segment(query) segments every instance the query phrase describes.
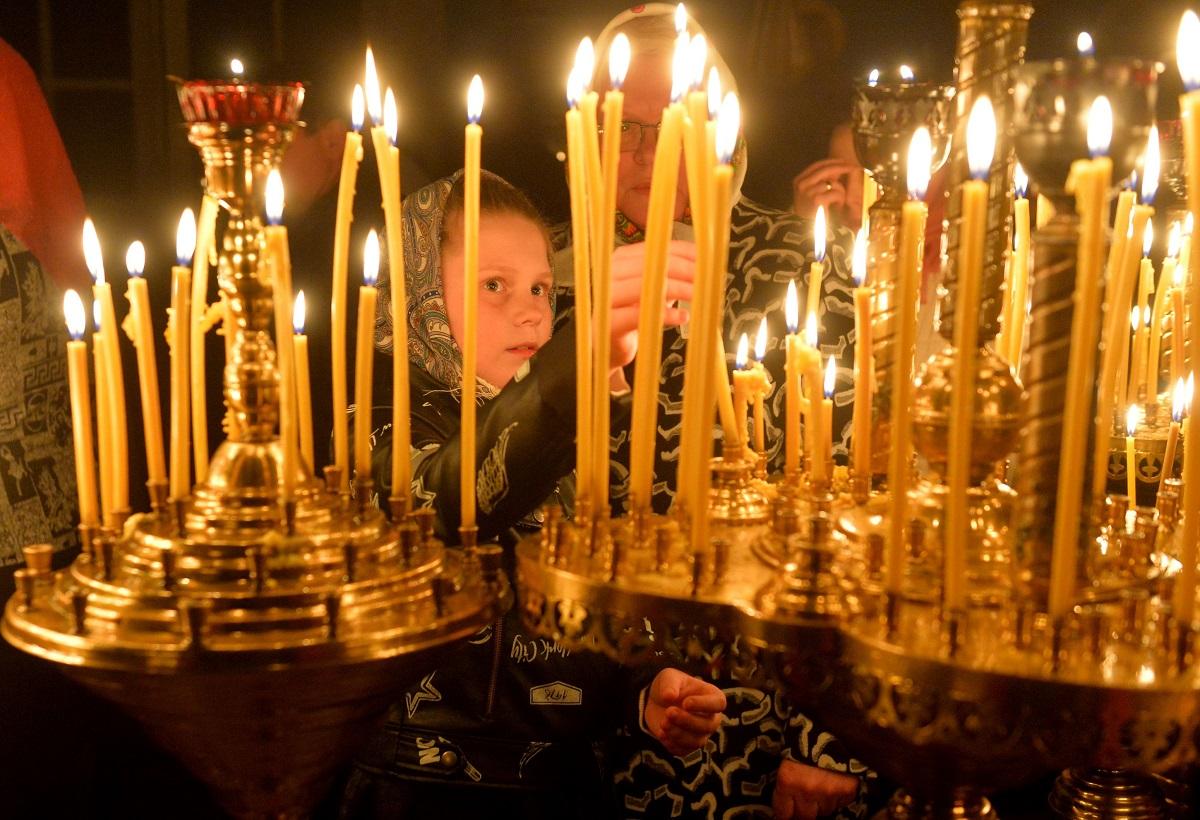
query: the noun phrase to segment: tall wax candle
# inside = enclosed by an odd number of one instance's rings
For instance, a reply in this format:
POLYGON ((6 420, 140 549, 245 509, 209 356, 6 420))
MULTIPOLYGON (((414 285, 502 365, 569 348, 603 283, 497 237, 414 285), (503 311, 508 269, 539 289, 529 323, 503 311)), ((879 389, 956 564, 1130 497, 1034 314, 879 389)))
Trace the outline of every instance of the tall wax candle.
POLYGON ((755 374, 756 380, 753 396, 754 408, 753 415, 755 450, 761 457, 766 451, 765 434, 764 400, 768 389, 768 385, 765 368, 762 363, 765 356, 767 343, 767 320, 763 316, 757 333, 754 350, 755 360, 753 369, 755 374))
MULTIPOLYGON (((1197 550, 1200 539, 1200 448, 1188 439, 1185 446, 1183 478, 1184 488, 1182 533, 1179 539, 1181 570, 1175 582, 1174 599, 1174 615, 1181 624, 1191 625, 1195 614, 1197 569, 1197 550)), ((1188 180, 1200 180, 1200 19, 1190 9, 1183 14, 1177 41, 1177 60, 1186 91, 1179 99, 1184 132, 1184 149, 1188 180)), ((1188 303, 1193 311, 1200 309, 1200 266, 1195 261, 1198 255, 1190 253, 1187 271, 1188 303)), ((1194 379, 1200 359, 1200 321, 1178 322, 1187 326, 1189 346, 1192 352, 1188 375, 1194 379)), ((1200 183, 1188 185, 1188 207, 1194 223, 1200 222, 1200 183)))
POLYGON ((1137 507, 1136 493, 1136 478, 1137 472, 1135 442, 1140 415, 1138 405, 1130 405, 1127 410, 1126 419, 1126 488, 1128 509, 1133 512, 1137 507))
POLYGON ((196 244, 196 224, 191 209, 185 209, 179 222, 176 240, 176 264, 172 269, 171 318, 168 327, 168 339, 170 354, 170 458, 169 497, 181 502, 190 492, 189 388, 191 323, 191 263, 196 244))
POLYGON ((340 473, 341 492, 347 492, 349 488, 349 431, 347 415, 346 330, 347 318, 349 241, 358 168, 363 156, 361 129, 365 114, 365 95, 361 86, 356 84, 352 99, 352 129, 346 132, 340 175, 335 226, 332 268, 331 317, 331 346, 334 462, 340 473))
POLYGON ((1137 308, 1140 320, 1135 339, 1135 358, 1132 377, 1130 381, 1130 395, 1127 403, 1141 401, 1141 397, 1147 388, 1147 358, 1150 346, 1151 318, 1149 303, 1153 287, 1154 271, 1149 255, 1153 232, 1152 223, 1148 221, 1144 235, 1144 253, 1139 267, 1137 308))
POLYGON ((733 375, 733 385, 734 407, 739 431, 743 441, 748 441, 748 410, 753 397, 754 376, 749 367, 749 343, 747 335, 743 333, 739 338, 735 359, 735 369, 733 375))
POLYGON ((580 123, 576 137, 576 156, 585 180, 582 189, 585 232, 573 234, 581 238, 575 248, 587 251, 582 269, 576 263, 575 298, 577 389, 577 493, 580 500, 590 505, 594 499, 594 472, 593 395, 594 380, 592 355, 594 340, 593 323, 594 319, 592 274, 599 256, 609 254, 610 249, 599 246, 603 181, 597 117, 598 95, 590 86, 594 75, 595 57, 592 41, 585 36, 577 50, 574 72, 579 79, 575 97, 580 123))
POLYGON ((856 237, 852 261, 852 270, 856 285, 853 292, 855 311, 855 346, 854 401, 852 424, 853 436, 853 462, 855 478, 866 483, 866 490, 870 491, 871 471, 871 448, 870 443, 871 427, 873 362, 871 336, 871 288, 866 284, 867 270, 867 230, 861 227, 856 237))
POLYGON ((1175 268, 1171 297, 1172 313, 1172 379, 1176 381, 1185 378, 1186 348, 1186 316, 1185 295, 1187 291, 1187 269, 1181 264, 1177 264, 1175 268))
MULTIPOLYGON (((589 253, 590 216, 588 207, 587 166, 583 116, 578 106, 584 93, 582 68, 578 57, 568 79, 567 88, 568 109, 565 116, 568 157, 568 177, 572 228, 576 251, 573 255, 573 274, 577 302, 574 321, 576 356, 576 491, 578 500, 587 506, 592 500, 592 485, 595 475, 592 465, 591 411, 592 407, 591 288, 589 253)), ((590 48, 590 39, 584 40, 590 48)))
MULTIPOLYGON (((389 159, 388 176, 389 189, 385 210, 393 336, 392 385, 392 429, 393 437, 391 475, 391 497, 404 500, 409 497, 411 482, 411 425, 408 347, 407 300, 406 270, 403 247, 403 224, 401 206, 402 191, 398 142, 398 113, 392 89, 388 87, 384 101, 384 122, 389 144, 385 150, 389 159)), ((305 419, 301 416, 301 429, 305 419)))
MULTIPOLYGON (((947 511, 945 537, 944 599, 947 610, 960 611, 965 608, 968 540, 970 535, 969 516, 969 491, 977 357, 978 323, 970 321, 955 322, 955 357, 947 452, 947 511)), ((996 124, 990 98, 981 95, 973 105, 967 127, 968 159, 972 177, 960 187, 962 222, 958 264, 957 305, 962 317, 974 316, 978 313, 985 237, 987 224, 988 172, 994 155, 996 124)))
POLYGON ((272 286, 272 302, 274 311, 277 370, 279 378, 279 425, 281 456, 281 499, 286 502, 293 498, 298 475, 299 453, 295 372, 291 315, 292 304, 291 267, 287 230, 281 223, 284 204, 284 190, 281 176, 277 168, 270 172, 266 188, 266 215, 268 224, 264 229, 264 257, 272 286))
POLYGON ((356 484, 360 493, 370 485, 371 477, 372 396, 373 388, 374 321, 377 296, 376 284, 378 272, 380 251, 377 233, 372 229, 368 235, 364 249, 363 284, 359 289, 358 318, 356 340, 355 427, 355 452, 356 484))
POLYGON ((923 200, 929 183, 932 147, 929 131, 919 126, 912 139, 908 155, 908 200, 902 205, 898 263, 899 269, 894 298, 897 313, 896 348, 890 411, 890 446, 888 470, 888 484, 891 496, 888 537, 885 556, 886 588, 891 595, 900 594, 903 585, 908 525, 908 492, 910 483, 911 429, 909 412, 913 395, 912 372, 916 340, 916 323, 919 295, 923 240, 928 210, 923 200))
POLYGON ((786 475, 792 478, 799 474, 801 467, 802 442, 800 430, 800 416, 801 408, 800 385, 801 338, 799 334, 799 306, 795 280, 789 280, 785 301, 785 318, 788 331, 785 342, 785 415, 785 455, 786 475))
POLYGON ((81 526, 95 527, 100 524, 100 510, 97 496, 96 467, 94 451, 94 437, 91 414, 91 398, 87 358, 87 344, 83 339, 86 318, 82 302, 76 290, 67 290, 63 304, 70 339, 67 344, 68 377, 70 394, 76 482, 81 526))
POLYGON ((638 511, 648 510, 650 504, 661 358, 663 315, 665 304, 665 274, 668 246, 674 214, 684 112, 680 100, 684 88, 685 66, 678 44, 674 64, 671 102, 664 110, 653 166, 646 232, 646 270, 642 283, 638 330, 639 346, 636 362, 631 431, 630 495, 633 509, 638 511))
POLYGON ((1152 401, 1157 401, 1161 371, 1161 347, 1163 327, 1170 299, 1170 293, 1177 264, 1180 239, 1180 226, 1175 222, 1169 233, 1167 254, 1164 258, 1157 283, 1152 313, 1150 347, 1147 358, 1149 393, 1148 398, 1152 401))
POLYGON ((293 311, 293 361, 298 424, 297 424, 300 453, 303 463, 309 470, 313 469, 314 463, 311 386, 308 347, 308 341, 305 331, 306 309, 304 291, 300 290, 296 296, 293 311))
MULTIPOLYGON (((1085 469, 1096 363, 1094 341, 1099 323, 1100 281, 1107 191, 1111 182, 1112 162, 1106 155, 1094 159, 1077 161, 1074 175, 1076 207, 1080 222, 1071 332, 1058 483, 1056 490, 1056 514, 1053 534, 1048 608, 1052 619, 1062 618, 1071 608, 1078 562, 1080 533, 1083 522, 1081 511, 1084 495, 1078 479, 1085 469)), ((1089 144, 1093 155, 1106 154, 1111 139, 1112 123, 1111 109, 1105 97, 1093 104, 1089 119, 1089 144)))
POLYGON ((109 379, 107 371, 108 361, 103 323, 99 303, 93 300, 93 356, 97 387, 96 394, 96 414, 99 463, 99 476, 101 511, 101 520, 105 526, 112 526, 112 517, 114 510, 113 475, 112 462, 113 456, 110 429, 111 404, 107 399, 109 379))
POLYGON ((832 419, 833 396, 836 386, 836 358, 830 354, 824 375, 823 384, 823 397, 821 405, 822 413, 822 436, 823 460, 828 471, 832 476, 833 464, 833 441, 834 433, 832 419))
POLYGON ((468 120, 464 134, 464 226, 463 230, 464 256, 464 343, 462 347, 463 377, 461 401, 460 472, 461 528, 473 528, 476 524, 476 451, 477 325, 479 229, 479 196, 482 130, 479 124, 485 96, 480 75, 474 75, 469 87, 467 105, 468 120))
POLYGON ((810 267, 810 275, 807 302, 807 315, 816 317, 819 323, 820 317, 819 311, 821 292, 823 286, 824 264, 826 248, 826 236, 827 232, 826 217, 824 206, 819 206, 814 221, 814 254, 815 258, 810 267))
MULTIPOLYGON (((208 437, 205 344, 205 337, 209 326, 207 321, 209 268, 210 255, 215 245, 215 233, 219 202, 215 196, 207 193, 202 200, 195 230, 195 249, 191 256, 191 285, 188 355, 190 380, 191 430, 197 484, 207 477, 209 453, 208 437)), ((226 340, 233 338, 230 329, 225 327, 226 340)))
POLYGON ((1168 436, 1160 473, 1159 492, 1163 491, 1167 479, 1171 477, 1174 470, 1179 435, 1183 412, 1184 384, 1180 379, 1176 384, 1172 394, 1172 417, 1168 432, 1168 436))
POLYGON ((112 497, 114 514, 120 514, 129 510, 127 423, 124 392, 123 370, 120 357, 119 330, 114 307, 111 286, 106 282, 100 244, 91 218, 84 220, 84 249, 87 265, 94 279, 93 293, 95 301, 99 303, 103 326, 107 381, 105 397, 109 404, 108 428, 104 434, 111 436, 112 457, 112 497))
POLYGON ((594 345, 593 376, 594 424, 592 489, 597 510, 607 509, 609 505, 609 459, 611 428, 609 376, 611 353, 611 262, 615 231, 616 187, 620 155, 621 130, 620 123, 623 117, 624 95, 622 91, 631 56, 628 37, 622 32, 615 37, 609 53, 610 88, 605 94, 603 106, 604 129, 602 151, 603 190, 596 242, 598 249, 593 273, 594 301, 594 345))
POLYGON ((1028 274, 1031 249, 1030 232, 1030 204, 1027 196, 1029 179, 1021 164, 1017 163, 1014 173, 1014 186, 1016 195, 1013 212, 1014 242, 1010 281, 1009 312, 1005 336, 1008 347, 1006 359, 1018 370, 1024 335, 1028 287, 1028 274))
POLYGON ((803 352, 802 365, 803 382, 806 394, 806 406, 807 410, 805 419, 809 460, 809 475, 812 482, 819 486, 824 485, 829 476, 827 463, 825 457, 825 441, 829 434, 824 424, 823 401, 823 378, 818 343, 815 314, 809 314, 806 320, 806 344, 803 352))
POLYGON ((126 258, 128 274, 126 297, 130 305, 128 320, 131 324, 131 337, 137 354, 144 440, 149 481, 156 483, 166 482, 166 472, 154 337, 147 284, 143 276, 145 264, 145 250, 141 241, 135 241, 128 249, 126 258))

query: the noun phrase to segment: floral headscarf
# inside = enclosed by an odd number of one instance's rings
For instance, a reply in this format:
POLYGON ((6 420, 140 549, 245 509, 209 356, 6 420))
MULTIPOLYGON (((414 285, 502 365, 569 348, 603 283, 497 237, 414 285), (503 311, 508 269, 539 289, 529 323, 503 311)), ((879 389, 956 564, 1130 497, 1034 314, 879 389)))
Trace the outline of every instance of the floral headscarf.
MULTIPOLYGON (((440 249, 446 209, 454 183, 462 175, 460 171, 422 187, 402 201, 403 250, 405 265, 409 361, 449 389, 459 389, 462 378, 462 360, 461 349, 452 334, 445 301, 440 249)), ((378 284, 379 296, 375 322, 375 348, 383 353, 394 355, 391 274, 386 259, 382 259, 378 284)), ((482 396, 494 395, 498 389, 479 378, 482 396)), ((551 309, 553 313, 555 299, 551 290, 551 309)))

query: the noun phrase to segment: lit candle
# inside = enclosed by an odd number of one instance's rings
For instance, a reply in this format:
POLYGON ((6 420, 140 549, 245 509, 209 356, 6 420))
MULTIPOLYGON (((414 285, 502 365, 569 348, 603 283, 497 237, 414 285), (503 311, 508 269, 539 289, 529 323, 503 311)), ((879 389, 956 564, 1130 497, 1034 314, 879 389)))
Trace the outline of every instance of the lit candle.
POLYGON ((1154 284, 1154 270, 1149 255, 1153 239, 1153 222, 1147 222, 1144 234, 1143 246, 1144 250, 1139 272, 1138 309, 1141 319, 1136 338, 1135 351, 1135 372, 1130 384, 1131 401, 1141 401, 1144 393, 1149 399, 1148 386, 1147 359, 1150 347, 1151 315, 1149 304, 1150 297, 1154 284))
POLYGON ((94 279, 93 292, 95 301, 99 303, 105 340, 106 368, 105 398, 109 403, 108 429, 104 432, 112 439, 112 489, 113 513, 119 515, 129 510, 128 485, 128 452, 123 373, 119 348, 119 326, 116 319, 111 287, 106 281, 100 245, 93 222, 88 218, 84 224, 84 250, 86 263, 94 279))
MULTIPOLYGON (((1149 399, 1157 403, 1161 371, 1161 346, 1163 327, 1169 301, 1170 293, 1174 288, 1167 285, 1173 282, 1177 264, 1181 235, 1179 222, 1174 222, 1168 232, 1168 249, 1158 279, 1152 313, 1150 344, 1148 356, 1149 399)), ((1169 387, 1173 380, 1168 382, 1169 387)))
POLYGON ((1131 512, 1136 509, 1136 477, 1137 471, 1135 449, 1135 438, 1140 416, 1138 405, 1130 405, 1127 410, 1126 417, 1126 484, 1128 507, 1131 512))
POLYGON ((384 118, 384 98, 376 67, 372 49, 368 46, 365 53, 364 93, 367 112, 372 124, 369 130, 375 155, 385 215, 391 203, 392 176, 389 149, 390 143, 384 118))
POLYGON ((363 284, 359 290, 358 319, 356 342, 355 425, 355 454, 356 482, 359 492, 370 486, 371 456, 373 366, 375 309, 377 297, 376 284, 378 272, 380 251, 376 230, 370 229, 364 249, 363 284))
POLYGON ((1096 362, 1094 342, 1100 318, 1100 267, 1103 254, 1104 226, 1108 208, 1106 198, 1112 175, 1112 160, 1106 156, 1112 136, 1112 108, 1105 96, 1096 98, 1089 112, 1088 141, 1092 161, 1078 161, 1072 172, 1075 185, 1076 209, 1080 220, 1073 314, 1065 399, 1049 585, 1048 609, 1052 618, 1061 619, 1069 612, 1073 601, 1082 517, 1083 492, 1078 479, 1085 469, 1088 436, 1092 426, 1092 403, 1096 362))
POLYGON ((576 498, 586 506, 591 503, 594 473, 591 469, 592 459, 591 391, 593 384, 591 377, 592 354, 591 343, 591 283, 588 247, 589 230, 595 223, 589 225, 587 148, 584 135, 584 117, 578 106, 584 94, 585 70, 590 73, 590 39, 585 38, 577 53, 575 64, 568 78, 567 93, 568 109, 565 116, 568 157, 568 177, 573 235, 576 239, 573 257, 574 289, 576 297, 576 309, 574 314, 576 386, 576 498))
POLYGON ((131 339, 137 354, 144 440, 149 481, 156 483, 166 482, 166 473, 154 338, 147 284, 143 276, 145 264, 145 248, 139 240, 129 246, 126 257, 128 275, 126 297, 130 305, 128 319, 131 339))
POLYGON ((683 108, 680 102, 685 86, 686 68, 686 49, 677 42, 674 63, 671 101, 664 111, 653 165, 646 231, 646 267, 642 282, 638 330, 639 346, 636 363, 631 429, 630 497, 633 510, 646 511, 650 505, 661 359, 663 315, 665 304, 665 272, 674 211, 682 136, 683 108))
POLYGON ((805 348, 803 352, 802 371, 806 394, 806 436, 809 459, 809 472, 811 481, 818 487, 823 486, 829 477, 825 455, 825 441, 829 434, 824 425, 823 402, 823 379, 818 346, 817 321, 815 314, 810 314, 806 317, 805 340, 805 348))
POLYGON ((97 434, 99 458, 99 476, 101 507, 101 518, 105 526, 111 526, 111 519, 114 509, 113 493, 112 440, 110 433, 111 402, 107 400, 109 378, 107 373, 108 359, 100 305, 99 301, 93 301, 93 355, 97 387, 96 396, 97 434))
POLYGON ((835 357, 830 355, 825 371, 823 383, 823 399, 821 404, 822 414, 822 437, 823 459, 831 475, 833 470, 832 443, 833 438, 832 417, 832 411, 833 397, 836 385, 837 370, 835 357))
MULTIPOLYGON (((300 290, 296 295, 293 312, 293 345, 295 390, 298 413, 298 430, 300 445, 300 453, 304 463, 311 470, 314 464, 312 417, 312 406, 308 346, 308 341, 305 332, 306 309, 304 291, 300 290)), ((394 448, 399 442, 394 438, 394 448)))
POLYGON ((754 428, 755 450, 761 455, 766 452, 765 439, 764 401, 768 388, 768 383, 765 369, 762 363, 765 356, 767 343, 767 325, 765 315, 761 321, 756 337, 754 352, 755 360, 753 369, 756 379, 753 396, 754 406, 753 416, 754 428))
POLYGON ((714 154, 706 149, 709 101, 704 85, 708 49, 706 37, 702 34, 698 34, 689 41, 687 58, 688 62, 689 88, 685 101, 687 116, 684 122, 684 147, 691 209, 697 244, 697 257, 703 251, 706 256, 711 248, 708 181, 711 177, 714 154))
POLYGON ((475 74, 469 86, 467 100, 468 123, 465 127, 464 198, 464 312, 464 324, 462 349, 463 377, 461 403, 460 470, 461 528, 473 528, 476 523, 476 424, 477 326, 479 223, 479 195, 482 129, 479 123, 483 107, 484 91, 481 78, 475 74))
MULTIPOLYGON (((576 99, 582 122, 580 149, 585 173, 589 240, 587 244, 589 280, 587 307, 590 333, 591 310, 590 273, 596 266, 596 258, 603 252, 593 238, 600 235, 599 221, 605 218, 602 214, 603 173, 602 169, 597 118, 598 95, 591 87, 595 69, 595 55, 593 43, 589 37, 585 37, 581 41, 576 53, 575 67, 580 87, 576 99)), ((581 296, 576 285, 577 313, 580 312, 578 300, 581 296)))
POLYGON ((1077 36, 1077 49, 1080 56, 1086 57, 1090 57, 1094 55, 1094 48, 1093 39, 1088 32, 1084 31, 1077 36))
POLYGON ((346 333, 348 288, 348 262, 350 229, 358 168, 363 156, 361 129, 365 114, 365 96, 361 86, 356 84, 352 98, 352 129, 346 132, 340 176, 335 226, 332 272, 331 313, 331 347, 333 415, 334 462, 340 473, 341 490, 346 493, 349 488, 349 432, 347 415, 346 333))
POLYGON ((1174 269, 1171 298, 1172 306, 1172 380, 1184 379, 1184 370, 1186 359, 1186 335, 1187 329, 1185 299, 1188 270, 1183 263, 1183 257, 1187 241, 1180 251, 1180 258, 1174 269))
POLYGON ((274 312, 277 371, 279 379, 279 428, 281 452, 281 497, 284 502, 292 499, 297 479, 298 448, 296 391, 290 308, 292 307, 291 268, 287 229, 281 223, 285 197, 282 179, 277 168, 269 173, 265 194, 265 208, 268 225, 264 228, 264 258, 272 287, 272 300, 274 312))
POLYGON ((176 240, 176 264, 172 269, 172 288, 171 313, 168 329, 168 339, 170 351, 170 406, 170 462, 169 493, 172 500, 182 501, 190 493, 189 434, 189 347, 191 332, 190 280, 192 271, 189 265, 196 247, 196 223, 191 209, 185 209, 179 221, 176 240))
POLYGON ((748 423, 748 409, 753 396, 754 374, 748 369, 749 361, 749 342, 747 334, 743 333, 739 338, 735 356, 735 369, 733 375, 733 384, 734 406, 738 426, 742 439, 747 441, 748 423))
POLYGON ((785 370, 786 421, 785 428, 785 455, 786 473, 790 477, 799 475, 802 446, 800 430, 801 401, 800 396, 800 366, 802 341, 798 332, 799 326, 799 310, 797 290, 794 279, 789 281, 785 301, 785 316, 788 332, 785 342, 786 351, 785 370))
POLYGON ((609 507, 609 459, 611 420, 610 412, 611 306, 611 261, 615 227, 616 189, 620 152, 621 121, 623 117, 624 94, 621 90, 627 73, 631 55, 628 37, 623 32, 617 34, 609 51, 610 88, 605 94, 603 107, 604 127, 602 154, 603 191, 594 272, 594 344, 593 397, 595 409, 594 428, 592 489, 598 511, 609 507))
MULTIPOLYGON (((1191 625, 1195 610, 1198 541, 1200 537, 1200 449, 1189 439, 1185 448, 1183 522, 1183 530, 1179 540, 1181 571, 1175 582, 1174 613, 1179 623, 1191 625)), ((1194 181, 1200 180, 1200 19, 1190 9, 1183 14, 1177 41, 1177 60, 1186 91, 1179 99, 1184 132, 1184 143, 1187 178, 1194 181)), ((1192 353, 1188 378, 1193 378, 1200 362, 1200 319, 1180 323, 1181 328, 1187 325, 1192 353)), ((1187 301, 1194 311, 1200 308, 1200 275, 1190 256, 1186 274, 1190 297, 1187 301)), ((1194 222, 1200 212, 1200 184, 1193 183, 1188 186, 1188 205, 1194 222)))
POLYGON ((1181 378, 1176 382, 1172 397, 1172 418, 1169 428, 1166 446, 1160 474, 1159 492, 1162 493, 1166 480, 1172 475, 1175 461, 1180 429, 1184 408, 1185 384, 1181 378))
POLYGON ((987 219, 988 173, 994 155, 996 124, 990 98, 981 95, 973 105, 967 127, 967 148, 971 177, 960 187, 962 223, 958 265, 957 321, 954 329, 956 353, 947 450, 947 512, 945 540, 945 605, 951 612, 965 608, 969 522, 968 491, 971 479, 970 473, 978 326, 971 318, 977 314, 979 307, 979 281, 981 276, 987 219))
MULTIPOLYGON (((713 143, 717 163, 712 172, 712 192, 710 198, 713 222, 712 237, 713 251, 709 260, 712 270, 710 286, 713 294, 711 325, 714 343, 713 365, 717 406, 727 440, 734 421, 732 398, 726 367, 725 350, 721 330, 724 313, 726 272, 729 249, 731 213, 733 205, 733 172, 732 161, 739 137, 741 126, 740 101, 735 93, 727 92, 721 101, 713 143)), ((719 83, 710 82, 710 95, 719 90, 719 83)), ((732 443, 736 445, 741 439, 733 438, 732 443)), ((708 397, 705 407, 712 401, 708 397)), ((714 72, 710 78, 717 78, 714 72)))
MULTIPOLYGON (((204 195, 195 228, 195 249, 191 255, 191 297, 189 303, 189 319, 188 370, 190 377, 191 431, 197 483, 204 481, 207 474, 209 451, 208 443, 205 340, 209 325, 207 321, 209 258, 215 243, 215 230, 220 201, 215 196, 204 195)), ((226 340, 232 339, 232 331, 225 327, 226 340)))
POLYGON ((1018 162, 1014 172, 1014 185, 1015 195, 1013 215, 1014 227, 1014 244, 1010 277, 1010 301, 1005 340, 1008 345, 1007 360, 1018 370, 1023 341, 1026 311, 1029 261, 1031 248, 1030 237, 1030 213, 1027 192, 1029 180, 1022 166, 1018 162))
POLYGON ((897 313, 896 348, 891 397, 888 484, 892 502, 886 556, 886 582, 888 593, 899 594, 903 583, 908 522, 908 493, 910 478, 911 431, 909 409, 912 403, 912 371, 916 340, 916 325, 922 256, 922 243, 928 211, 923 201, 931 172, 932 146, 929 131, 919 126, 912 139, 907 158, 907 183, 909 198, 902 207, 898 264, 899 269, 895 293, 895 305, 897 313))
POLYGON ((867 228, 861 228, 857 233, 852 259, 852 271, 856 284, 853 293, 856 326, 855 343, 855 364, 854 379, 855 397, 853 411, 854 474, 860 481, 865 482, 866 490, 870 492, 871 472, 871 457, 870 434, 871 429, 873 361, 871 338, 871 288, 866 285, 867 269, 867 228))
MULTIPOLYGON (((406 509, 411 481, 411 433, 406 274, 403 246, 400 163, 398 143, 398 112, 394 96, 389 86, 384 98, 384 122, 389 144, 386 150, 389 158, 389 195, 386 201, 385 214, 389 266, 393 337, 392 383, 393 406, 392 432, 391 499, 403 501, 406 509)), ((309 418, 310 432, 307 438, 303 434, 304 415, 302 410, 301 421, 302 445, 308 439, 310 451, 307 457, 311 465, 311 417, 309 418)))
MULTIPOLYGON (((1133 205, 1127 227, 1116 262, 1111 255, 1109 285, 1105 290, 1106 302, 1101 376, 1098 390, 1095 438, 1093 456, 1092 494, 1098 499, 1103 497, 1106 482, 1107 456, 1110 438, 1114 425, 1114 411, 1118 397, 1118 372, 1128 356, 1128 346, 1123 343, 1125 317, 1129 315, 1135 280, 1139 270, 1138 262, 1144 228, 1154 210, 1149 204, 1133 205)), ((1157 186, 1157 169, 1147 165, 1142 182, 1142 198, 1145 203, 1152 202, 1157 186)), ((1122 202, 1118 199, 1118 221, 1122 202)), ((1114 255, 1118 236, 1114 233, 1114 255)))
POLYGON ((67 344, 68 377, 70 393, 76 482, 81 526, 95 527, 100 523, 90 401, 90 390, 87 360, 87 345, 83 338, 85 327, 85 311, 78 292, 68 289, 64 296, 63 307, 70 338, 67 344))
MULTIPOLYGON (((1138 360, 1142 358, 1142 343, 1144 339, 1143 335, 1145 328, 1141 320, 1143 315, 1140 306, 1135 305, 1131 310, 1131 328, 1129 341, 1132 352, 1129 357, 1130 367, 1127 381, 1123 383, 1125 390, 1121 397, 1125 399, 1127 403, 1131 403, 1130 398, 1136 402, 1137 386, 1141 377, 1141 368, 1138 360)), ((1119 380, 1118 385, 1123 385, 1119 380)))
POLYGON ((807 315, 819 317, 820 296, 823 285, 824 263, 826 248, 826 216, 824 206, 819 206, 814 221, 814 254, 815 258, 810 267, 809 289, 807 299, 807 315))

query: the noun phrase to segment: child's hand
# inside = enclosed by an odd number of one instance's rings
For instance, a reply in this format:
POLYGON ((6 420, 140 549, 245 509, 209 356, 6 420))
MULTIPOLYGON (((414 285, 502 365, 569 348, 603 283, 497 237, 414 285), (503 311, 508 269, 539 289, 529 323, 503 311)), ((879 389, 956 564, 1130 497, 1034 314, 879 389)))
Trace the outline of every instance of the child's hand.
POLYGON ((682 756, 702 747, 709 737, 720 725, 726 704, 725 694, 717 687, 672 667, 658 673, 651 685, 648 698, 644 708, 644 722, 650 733, 672 754, 682 756))

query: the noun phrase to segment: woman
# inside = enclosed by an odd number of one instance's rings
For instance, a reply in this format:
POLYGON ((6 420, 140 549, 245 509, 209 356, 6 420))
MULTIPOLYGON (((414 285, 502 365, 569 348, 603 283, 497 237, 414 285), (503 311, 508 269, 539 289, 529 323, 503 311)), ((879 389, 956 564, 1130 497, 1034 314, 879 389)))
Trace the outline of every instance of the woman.
MULTIPOLYGON (((624 723, 676 755, 697 749, 720 722, 725 700, 719 689, 673 668, 632 673, 590 653, 574 654, 551 641, 524 633, 513 609, 454 653, 442 667, 429 671, 390 713, 386 727, 357 761, 346 794, 342 816, 463 816, 469 813, 536 818, 604 815, 604 783, 593 744, 624 723)), ((481 405, 477 416, 479 537, 501 541, 510 573, 515 539, 540 527, 539 507, 552 497, 569 506, 569 484, 574 458, 574 345, 570 324, 552 335, 554 307, 548 236, 535 208, 519 190, 485 171, 480 188, 478 354, 481 405)), ((437 181, 404 200, 404 218, 415 503, 434 508, 438 531, 450 541, 456 540, 459 520, 459 437, 463 272, 462 244, 463 184, 458 178, 437 181)), ((375 479, 390 494, 390 429, 376 430, 375 479)), ((376 345, 392 351, 390 286, 383 280, 376 345)))
MULTIPOLYGON (((841 811, 859 816, 865 813, 866 769, 812 721, 769 693, 723 678, 729 708, 726 721, 701 755, 667 762, 635 737, 616 776, 618 791, 623 795, 622 816, 669 817, 681 805, 685 813, 705 811, 716 817, 733 810, 744 816, 808 817, 841 811)), ((796 278, 802 300, 813 244, 812 222, 753 203, 739 193, 748 160, 745 140, 740 140, 733 159, 735 185, 722 333, 729 353, 739 334, 754 336, 764 315, 769 329, 768 352, 763 362, 775 385, 783 385, 784 351, 783 303, 788 281, 796 278)), ((642 249, 659 116, 669 99, 671 62, 676 37, 673 5, 657 3, 636 6, 614 18, 596 41, 596 54, 604 57, 618 31, 629 36, 633 57, 625 83, 621 154, 618 168, 616 229, 617 255, 642 249)), ((665 513, 673 500, 687 340, 679 327, 669 327, 663 337, 654 508, 665 513)), ((819 338, 824 360, 831 354, 851 366, 853 312, 848 271, 851 233, 844 225, 832 225, 818 314, 819 338)), ((771 395, 766 411, 771 472, 782 472, 783 389, 771 395)), ((675 238, 690 236, 686 176, 681 166, 675 206, 675 238)), ((842 432, 849 423, 850 403, 835 395, 835 452, 845 453, 842 432)), ((570 269, 570 232, 566 225, 557 231, 556 274, 570 269)), ((734 78, 709 40, 709 63, 717 67, 724 91, 736 90, 734 78)), ((613 464, 628 464, 627 439, 614 424, 613 464)), ((693 264, 684 259, 686 242, 676 242, 672 250, 673 270, 693 264)), ((602 59, 593 76, 593 86, 604 91, 609 70, 602 59)), ((689 20, 689 35, 701 33, 694 20, 689 20)), ((624 499, 614 490, 614 503, 624 499)))

